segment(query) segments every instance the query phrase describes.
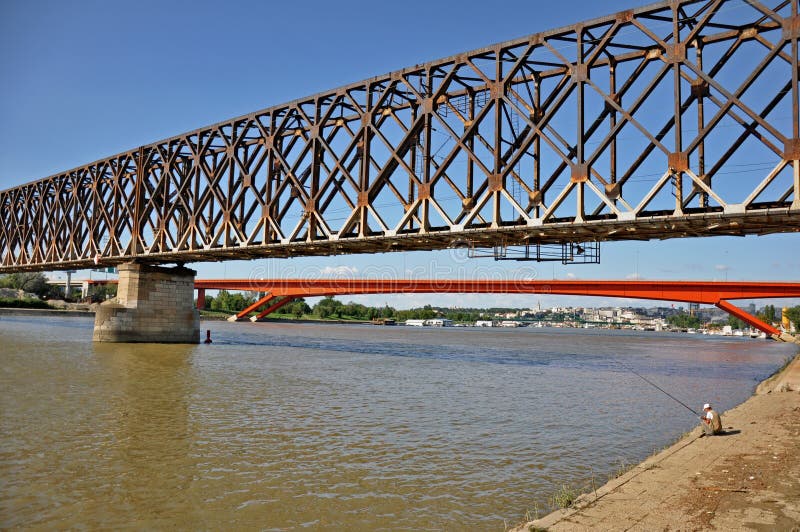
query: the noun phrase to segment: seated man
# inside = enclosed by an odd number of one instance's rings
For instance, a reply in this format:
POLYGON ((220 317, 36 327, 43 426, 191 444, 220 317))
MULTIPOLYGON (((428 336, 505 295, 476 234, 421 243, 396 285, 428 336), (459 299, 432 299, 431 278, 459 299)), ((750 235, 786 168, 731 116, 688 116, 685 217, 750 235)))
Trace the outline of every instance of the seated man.
POLYGON ((706 403, 703 408, 704 415, 701 417, 703 430, 705 435, 714 435, 722 433, 722 424, 720 415, 715 411, 712 408, 710 404, 706 403))

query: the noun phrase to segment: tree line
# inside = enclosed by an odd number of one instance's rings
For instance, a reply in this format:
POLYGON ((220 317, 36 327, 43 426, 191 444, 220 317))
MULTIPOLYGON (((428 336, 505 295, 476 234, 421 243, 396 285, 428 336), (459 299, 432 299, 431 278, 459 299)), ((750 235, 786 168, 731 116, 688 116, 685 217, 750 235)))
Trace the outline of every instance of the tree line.
MULTIPOLYGON (((72 287, 73 294, 64 294, 64 287, 62 286, 48 284, 46 276, 40 272, 19 272, 8 274, 0 275, 0 288, 6 288, 16 290, 21 290, 27 293, 33 294, 42 300, 53 299, 63 299, 72 300, 81 287, 77 284, 72 287)), ((101 302, 116 296, 117 284, 92 285, 90 297, 93 302, 101 302)), ((40 307, 42 305, 30 303, 26 305, 40 307)), ((4 305, 9 306, 8 300, 4 300, 4 305)), ((25 306, 17 303, 13 306, 25 306)))
MULTIPOLYGON (((687 313, 682 313, 667 317, 667 322, 674 327, 683 328, 697 328, 702 326, 702 321, 699 317, 691 315, 687 313)), ((770 304, 763 307, 755 313, 755 317, 768 324, 776 324, 782 320, 782 309, 770 304)), ((800 306, 787 308, 786 314, 788 318, 796 327, 800 327, 800 306)), ((729 315, 726 323, 736 329, 744 329, 750 326, 733 315, 729 315)))
MULTIPOLYGON (((423 307, 405 310, 399 310, 391 306, 375 307, 352 302, 343 303, 331 296, 326 296, 311 307, 303 298, 299 298, 275 311, 276 315, 291 315, 299 319, 305 316, 320 319, 370 320, 383 319, 392 319, 396 320, 444 318, 459 322, 470 322, 481 318, 489 311, 473 309, 464 310, 460 309, 449 309, 437 308, 427 304, 423 307)), ((257 301, 261 294, 255 294, 231 293, 225 290, 220 290, 217 296, 206 296, 205 303, 205 309, 214 311, 229 312, 240 312, 257 301)))

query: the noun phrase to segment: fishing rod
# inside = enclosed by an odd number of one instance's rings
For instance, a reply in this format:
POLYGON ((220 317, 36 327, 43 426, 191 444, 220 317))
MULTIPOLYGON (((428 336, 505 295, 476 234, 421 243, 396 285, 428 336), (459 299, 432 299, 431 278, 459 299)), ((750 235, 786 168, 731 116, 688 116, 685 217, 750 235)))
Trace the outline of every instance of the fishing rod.
POLYGON ((691 412, 695 415, 700 416, 700 414, 678 399, 666 391, 631 368, 626 366, 628 370, 642 379, 646 382, 654 387, 678 403, 691 412))

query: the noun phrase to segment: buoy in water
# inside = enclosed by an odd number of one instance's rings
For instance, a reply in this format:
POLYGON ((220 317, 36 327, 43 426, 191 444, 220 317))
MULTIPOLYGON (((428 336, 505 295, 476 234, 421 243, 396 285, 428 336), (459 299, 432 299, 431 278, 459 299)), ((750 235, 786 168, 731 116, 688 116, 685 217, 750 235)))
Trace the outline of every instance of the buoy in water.
POLYGON ((210 330, 207 330, 206 333, 206 338, 204 342, 206 344, 208 344, 212 343, 211 335, 210 330))

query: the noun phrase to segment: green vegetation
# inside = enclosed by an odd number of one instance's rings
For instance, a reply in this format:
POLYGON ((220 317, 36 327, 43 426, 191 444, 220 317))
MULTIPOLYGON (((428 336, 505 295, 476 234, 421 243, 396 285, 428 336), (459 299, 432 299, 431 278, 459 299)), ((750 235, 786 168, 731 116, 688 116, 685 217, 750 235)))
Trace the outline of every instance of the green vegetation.
POLYGON ((101 302, 116 297, 118 285, 116 284, 107 284, 103 285, 94 285, 91 289, 91 297, 93 301, 97 302, 101 302))
POLYGON ((741 320, 732 315, 729 315, 728 318, 727 323, 734 329, 743 329, 747 327, 747 325, 741 320))
POLYGON ((550 503, 553 508, 558 508, 563 509, 571 507, 577 497, 577 493, 575 490, 564 484, 558 491, 551 496, 550 503))
POLYGON ((20 308, 43 309, 51 309, 52 307, 47 303, 39 299, 22 299, 0 298, 0 308, 20 308))
MULTIPOLYGON (((48 284, 46 276, 40 272, 20 272, 10 274, 0 275, 0 288, 6 288, 31 293, 43 299, 64 299, 64 287, 48 284)), ((96 302, 105 300, 115 296, 117 289, 116 284, 93 286, 91 290, 92 300, 96 302)), ((26 304, 14 304, 14 308, 51 308, 47 305, 43 306, 37 303, 28 303, 26 304)), ((81 287, 73 284, 73 291, 81 287)), ((10 304, 4 303, 7 308, 10 304)), ((76 294, 72 292, 71 297, 76 294)))
POLYGON ((800 306, 796 306, 788 309, 787 312, 787 316, 791 322, 795 324, 796 327, 800 328, 800 306))
POLYGON ((667 317, 667 322, 674 327, 683 329, 692 328, 697 328, 701 326, 702 322, 698 317, 691 315, 687 313, 682 313, 667 317))
POLYGON ((300 298, 300 299, 293 302, 277 310, 293 315, 297 320, 308 314, 313 310, 305 303, 304 299, 300 298))
POLYGON ((202 318, 211 319, 226 320, 231 316, 231 312, 223 311, 214 311, 206 309, 203 309, 199 311, 202 318))
POLYGON ((251 295, 246 296, 241 293, 236 293, 232 294, 226 290, 221 290, 216 297, 207 296, 205 300, 205 309, 216 311, 239 312, 251 305, 257 300, 251 295))
MULTIPOLYGON (((372 307, 352 302, 344 303, 329 296, 324 298, 312 307, 301 297, 275 311, 272 316, 276 318, 293 317, 297 319, 343 320, 368 321, 385 318, 389 318, 401 321, 409 319, 428 319, 442 317, 458 322, 468 322, 480 319, 484 312, 433 308, 429 304, 421 308, 406 310, 397 310, 387 305, 383 307, 372 307)), ((257 301, 258 294, 230 293, 222 289, 216 297, 206 296, 205 311, 234 313, 240 312, 257 301)))
POLYGON ((781 312, 780 309, 776 312, 774 305, 765 305, 755 316, 766 323, 770 324, 776 321, 776 316, 779 321, 781 312))
POLYGON ((53 287, 47 283, 47 278, 40 272, 34 273, 24 272, 0 275, 0 288, 7 288, 21 290, 35 294, 40 297, 46 297, 50 294, 53 287))

